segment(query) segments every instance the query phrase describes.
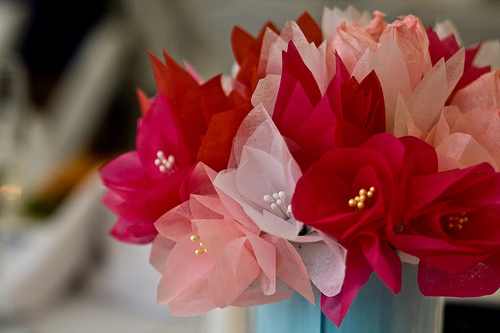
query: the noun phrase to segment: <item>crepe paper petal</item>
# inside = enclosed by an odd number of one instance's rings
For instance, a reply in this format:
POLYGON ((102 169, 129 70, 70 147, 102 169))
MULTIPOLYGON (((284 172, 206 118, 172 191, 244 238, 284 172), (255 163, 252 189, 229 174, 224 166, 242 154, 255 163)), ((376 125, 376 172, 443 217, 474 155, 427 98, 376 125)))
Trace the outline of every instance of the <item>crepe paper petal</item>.
POLYGON ((383 13, 379 11, 374 11, 373 13, 373 17, 372 21, 365 26, 364 25, 364 29, 376 42, 380 42, 380 38, 383 32, 384 32, 388 25, 388 23, 384 21, 386 15, 383 13))
POLYGON ((283 53, 283 65, 282 83, 281 83, 273 116, 273 120, 279 128, 280 126, 285 107, 283 103, 288 101, 293 92, 296 82, 300 82, 309 100, 313 106, 317 105, 321 98, 321 94, 317 83, 312 73, 306 66, 293 42, 289 42, 288 51, 283 53), (285 86, 284 82, 289 82, 285 86))
POLYGON ((457 29, 453 23, 449 20, 445 19, 447 20, 445 20, 441 22, 437 22, 434 28, 439 38, 442 40, 451 35, 453 35, 456 40, 456 42, 460 48, 463 44, 460 37, 457 29))
POLYGON ((303 243, 299 245, 295 245, 295 248, 300 255, 306 268, 311 281, 320 291, 323 294, 330 297, 337 295, 341 290, 345 274, 345 250, 336 243, 331 247, 324 242, 303 243))
POLYGON ((444 108, 443 108, 442 112, 438 121, 432 129, 425 140, 426 142, 435 147, 439 146, 450 134, 451 129, 456 121, 463 113, 455 106, 449 106, 444 108))
POLYGON ((259 65, 259 60, 265 32, 268 30, 278 33, 279 31, 270 21, 265 25, 264 25, 256 38, 253 37, 245 31, 238 27, 234 28, 231 34, 231 41, 233 53, 240 68, 235 78, 237 82, 241 83, 245 89, 241 92, 244 97, 249 99, 256 87, 257 83, 260 78, 256 70, 259 65))
POLYGON ((145 116, 147 112, 151 106, 152 102, 141 89, 136 89, 136 93, 139 104, 140 109, 142 116, 145 116))
MULTIPOLYGON (((296 146, 295 150, 289 141, 288 146, 297 162, 304 171, 313 163, 318 160, 321 155, 335 147, 335 132, 336 120, 328 99, 328 97, 324 97, 315 108, 311 110, 307 118, 300 122, 296 122, 287 134, 296 146)), ((297 105, 290 100, 290 105, 292 108, 297 105)), ((310 110, 302 109, 302 112, 305 113, 310 110)), ((287 116, 293 117, 287 110, 287 116)))
POLYGON ((173 241, 177 241, 183 238, 192 231, 191 220, 190 202, 184 202, 159 218, 155 223, 157 229, 161 236, 165 237, 173 241))
POLYGON ((424 131, 430 131, 432 127, 437 121, 446 101, 460 78, 462 76, 465 52, 463 48, 447 61, 440 60, 425 76, 409 98, 405 101, 414 122, 420 126, 424 131), (439 86, 443 89, 434 89, 439 86))
POLYGON ((329 46, 332 41, 337 31, 337 27, 344 21, 346 25, 350 25, 354 23, 358 23, 362 27, 370 23, 370 17, 369 13, 365 12, 361 14, 353 7, 350 5, 343 11, 337 8, 330 9, 326 7, 324 8, 321 21, 323 34, 324 38, 329 46))
POLYGON ((390 235, 390 243, 402 251, 419 258, 427 264, 454 274, 458 274, 478 264, 498 251, 500 230, 494 221, 500 213, 497 189, 500 184, 499 174, 495 172, 490 165, 484 163, 479 165, 465 169, 457 169, 428 175, 416 176, 409 187, 403 227, 402 231, 390 235))
POLYGON ((489 110, 481 111, 477 111, 472 111, 464 113, 454 124, 451 130, 454 133, 466 133, 473 137, 482 147, 487 150, 495 162, 492 164, 490 160, 486 161, 478 159, 475 159, 475 163, 466 166, 470 166, 484 162, 488 162, 493 165, 500 166, 500 148, 497 143, 500 142, 500 117, 497 110, 489 110))
POLYGON ((325 61, 326 55, 326 44, 322 43, 316 44, 309 42, 298 23, 291 21, 287 21, 279 36, 270 30, 266 31, 263 42, 261 57, 259 63, 259 75, 264 77, 270 74, 281 75, 283 66, 282 57, 283 51, 287 51, 288 46, 291 42, 297 49, 303 62, 312 73, 322 93, 326 90, 326 87, 333 74, 333 68, 325 61))
POLYGON ((191 288, 186 290, 174 299, 168 303, 168 307, 170 315, 183 317, 201 315, 218 307, 211 301, 208 285, 208 279, 203 279, 191 288))
POLYGON ((373 270, 390 290, 395 294, 400 292, 402 282, 401 278, 402 270, 401 260, 398 255, 387 242, 387 240, 372 232, 368 232, 359 238, 359 242, 364 255, 367 261, 373 270))
POLYGON ((414 175, 434 174, 438 169, 438 162, 436 150, 432 146, 417 138, 412 136, 407 136, 399 139, 405 148, 403 159, 409 174, 414 175))
POLYGON ((268 113, 272 116, 274 111, 276 101, 280 85, 281 77, 280 75, 269 74, 264 78, 259 81, 252 97, 251 101, 252 105, 256 106, 262 104, 268 113))
POLYGON ((196 255, 195 251, 199 248, 199 244, 193 242, 187 237, 178 240, 168 256, 163 274, 158 286, 158 293, 157 298, 158 304, 167 304, 181 294, 183 290, 195 285, 208 274, 214 265, 214 261, 209 255, 196 255))
POLYGON ((245 290, 257 276, 259 271, 259 267, 254 256, 245 246, 246 238, 240 238, 226 244, 223 250, 217 255, 214 266, 210 273, 209 284, 210 293, 215 304, 219 307, 224 308, 231 304, 237 296, 245 290))
POLYGON ((457 105, 462 112, 466 112, 476 110, 500 109, 500 70, 485 74, 471 84, 457 92, 451 102, 452 105, 457 105))
POLYGON ((475 140, 475 138, 468 134, 462 133, 453 133, 446 137, 440 145, 436 147, 436 151, 440 154, 456 161, 460 168, 464 168, 476 165, 485 162, 491 164, 497 170, 500 168, 495 160, 485 147, 475 140))
POLYGON ((132 191, 143 193, 155 185, 156 182, 148 177, 148 176, 142 168, 142 164, 136 151, 125 153, 107 163, 98 170, 101 177, 103 184, 121 196, 125 196, 132 191))
POLYGON ((380 42, 381 42, 390 35, 394 39, 405 59, 405 61, 410 77, 410 85, 412 92, 420 82, 423 76, 429 71, 432 66, 429 51, 429 41, 421 21, 413 15, 409 15, 404 18, 403 21, 398 20, 388 25, 380 37, 380 42))
POLYGON ((303 32, 309 43, 314 43, 318 47, 323 41, 322 31, 314 19, 305 11, 300 17, 295 20, 297 24, 303 32))
POLYGON ((411 94, 410 78, 404 57, 394 39, 392 38, 386 38, 379 45, 375 53, 368 49, 359 60, 352 74, 360 82, 373 70, 374 70, 382 87, 384 99, 386 118, 386 131, 392 134, 396 133, 394 123, 399 120, 395 110, 400 94, 405 101, 411 94))
MULTIPOLYGON (((454 33, 450 31, 450 34, 441 39, 435 31, 430 26, 427 30, 427 34, 430 42, 429 49, 432 61, 432 64, 436 64, 442 57, 447 60, 460 49, 457 37, 454 33)), ((465 54, 464 73, 457 84, 452 94, 452 95, 460 89, 474 81, 483 74, 489 72, 491 68, 488 63, 481 67, 477 67, 473 65, 477 54, 482 47, 481 43, 476 46, 477 47, 466 49, 465 54)))
POLYGON ((247 239, 251 246, 256 259, 261 269, 258 278, 260 282, 261 291, 266 295, 273 295, 277 290, 276 282, 277 284, 276 275, 276 248, 254 233, 245 228, 241 230, 247 235, 247 239))
POLYGON ((369 49, 374 53, 377 49, 377 42, 372 38, 368 32, 367 32, 356 23, 348 26, 344 23, 341 23, 338 27, 335 37, 329 47, 329 52, 335 50, 339 55, 349 72, 352 73, 362 55, 369 49))
POLYGON ((466 297, 479 297, 493 294, 498 290, 500 283, 500 255, 496 254, 473 267, 463 272, 457 274, 453 274, 422 263, 419 265, 418 276, 418 280, 419 288, 423 295, 428 296, 466 297))
POLYGON ((184 63, 185 71, 190 74, 193 79, 200 85, 202 85, 204 82, 203 78, 201 76, 196 70, 191 63, 185 60, 182 62, 184 63))
POLYGON ((200 117, 199 111, 194 108, 186 107, 186 103, 195 102, 194 95, 199 94, 199 85, 191 75, 183 69, 165 52, 162 52, 166 62, 165 64, 153 55, 149 54, 155 76, 158 92, 166 97, 171 105, 181 126, 184 137, 191 151, 196 151, 196 142, 191 143, 188 137, 194 138, 196 133, 202 133, 207 129, 202 117, 200 117))
POLYGON ((359 84, 355 77, 340 85, 340 90, 341 110, 337 107, 333 107, 333 112, 336 118, 335 131, 335 146, 339 147, 352 146, 359 146, 370 137, 378 133, 385 133, 385 110, 382 90, 375 72, 371 72, 359 84))
POLYGON ((162 171, 156 161, 159 158, 158 153, 163 152, 165 158, 173 156, 175 168, 181 168, 193 164, 195 156, 191 155, 189 150, 182 137, 180 129, 180 125, 175 116, 166 97, 158 93, 146 115, 139 121, 136 143, 137 152, 141 161, 142 165, 149 176, 154 179, 167 177, 172 171, 168 170, 162 171))
POLYGON ((152 223, 144 222, 133 222, 126 220, 122 218, 118 218, 109 232, 111 236, 118 240, 126 243, 141 244, 146 244, 151 242, 156 236, 157 232, 152 223))
POLYGON ((278 277, 286 283, 310 302, 316 305, 316 294, 313 289, 306 269, 300 256, 292 245, 287 240, 270 234, 266 234, 261 237, 275 245, 277 249, 277 254, 276 258, 277 268, 276 273, 278 277))
POLYGON ((365 258, 358 247, 354 248, 347 253, 346 272, 345 281, 343 285, 341 293, 333 297, 328 297, 325 295, 321 295, 321 307, 323 314, 327 317, 336 325, 340 327, 342 321, 347 313, 349 308, 360 289, 365 285, 369 278, 372 270, 365 258))
POLYGON ((157 234, 154 240, 153 239, 149 260, 150 263, 158 272, 163 273, 165 267, 166 261, 172 249, 175 245, 175 242, 167 238, 157 234))
POLYGON ((215 170, 221 170, 226 168, 231 153, 232 141, 238 129, 241 122, 247 114, 247 110, 236 109, 230 110, 213 115, 208 129, 198 153, 197 159, 208 165, 215 170))
POLYGON ((246 307, 272 303, 279 302, 288 298, 293 295, 293 289, 289 287, 286 283, 279 279, 277 281, 276 291, 273 294, 262 296, 262 288, 257 279, 241 294, 234 300, 233 305, 238 306, 246 307))

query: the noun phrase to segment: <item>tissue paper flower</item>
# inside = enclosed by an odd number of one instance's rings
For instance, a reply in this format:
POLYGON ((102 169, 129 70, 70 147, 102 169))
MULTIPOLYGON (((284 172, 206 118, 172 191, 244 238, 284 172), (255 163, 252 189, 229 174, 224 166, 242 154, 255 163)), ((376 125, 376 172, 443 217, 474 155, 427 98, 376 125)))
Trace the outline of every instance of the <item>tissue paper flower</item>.
POLYGON ((233 151, 234 159, 227 169, 220 172, 214 182, 215 186, 242 206, 244 212, 262 231, 286 239, 292 243, 303 260, 312 282, 323 294, 331 296, 336 295, 340 290, 344 277, 345 263, 345 251, 336 241, 332 241, 326 236, 296 220, 292 214, 290 205, 296 182, 302 175, 300 168, 289 152, 285 142, 265 109, 259 104, 243 121, 235 138, 233 151), (322 255, 321 268, 316 259, 318 255, 322 255))
MULTIPOLYGON (((416 176, 411 180, 406 193, 404 216, 398 215, 397 223, 403 222, 402 228, 389 228, 389 230, 402 230, 394 233, 388 233, 390 243, 401 251, 420 258, 420 266, 430 266, 435 269, 431 272, 424 268, 420 269, 419 283, 422 290, 428 290, 427 281, 440 280, 446 293, 442 294, 434 291, 430 295, 481 296, 486 291, 491 294, 498 289, 500 277, 483 279, 483 275, 486 267, 483 262, 487 260, 494 271, 500 271, 500 264, 498 260, 500 241, 500 229, 497 222, 500 217, 500 174, 495 172, 490 165, 484 163, 472 167, 425 175, 416 176), (447 278, 467 271, 467 275, 477 276, 476 283, 465 289, 461 286, 447 287, 447 278), (433 274, 432 279, 427 275, 433 274)), ((395 199, 395 206, 400 203, 395 199)))
POLYGON ((197 192, 191 194, 189 200, 166 213, 154 223, 160 234, 153 244, 151 261, 163 274, 158 287, 158 304, 168 303, 171 314, 183 316, 204 313, 216 307, 224 308, 230 305, 242 305, 247 306, 279 301, 290 296, 292 287, 314 304, 315 297, 308 273, 298 253, 290 243, 276 236, 269 234, 261 234, 260 229, 250 219, 238 214, 244 219, 237 221, 227 208, 238 211, 230 206, 239 204, 220 198, 212 184, 217 172, 199 162, 188 180, 188 186, 197 192))
POLYGON ((414 140, 399 140, 390 134, 380 134, 370 138, 358 148, 339 148, 324 154, 298 181, 292 203, 294 217, 301 221, 336 238, 347 249, 346 275, 342 293, 332 299, 325 297, 321 299, 324 309, 335 308, 334 313, 325 313, 335 324, 340 323, 355 295, 368 279, 373 270, 394 293, 400 292, 401 284, 401 261, 388 240, 386 229, 393 209, 405 210, 405 204, 396 203, 409 180, 419 172, 427 172, 437 169, 437 159, 427 154, 426 169, 419 166, 422 161, 416 157, 428 146, 424 143, 414 140))
POLYGON ((102 200, 119 217, 111 232, 119 240, 134 243, 152 243, 150 262, 162 275, 158 288, 158 303, 168 304, 172 315, 197 315, 218 307, 255 305, 281 301, 296 291, 314 304, 319 293, 323 314, 339 326, 358 292, 374 272, 394 294, 400 291, 402 264, 418 264, 418 284, 423 295, 473 297, 491 294, 500 287, 500 196, 500 148, 500 71, 491 72, 487 63, 498 64, 500 56, 493 52, 481 54, 484 43, 466 49, 461 47, 457 33, 449 23, 426 29, 418 18, 410 14, 388 23, 383 13, 362 14, 350 7, 343 11, 325 8, 320 25, 306 12, 295 21, 286 22, 281 30, 268 22, 255 38, 237 26, 230 35, 235 62, 231 76, 216 76, 205 83, 189 64, 184 70, 164 52, 165 63, 150 55, 159 93, 151 99, 138 92, 142 116, 139 122, 135 151, 126 153, 105 165, 99 172, 108 190, 102 200))
POLYGON ((182 192, 182 184, 195 162, 199 160, 217 169, 227 166, 232 144, 232 139, 241 121, 249 111, 250 104, 235 91, 227 96, 223 92, 219 76, 204 83, 198 82, 192 74, 179 66, 165 53, 166 65, 152 55, 151 58, 159 92, 153 100, 149 100, 141 91, 138 94, 143 116, 139 121, 136 141, 136 151, 125 153, 101 168, 100 173, 104 183, 109 189, 105 196, 104 203, 120 217, 111 231, 112 235, 122 241, 133 243, 147 243, 152 241, 157 233, 153 225, 156 220, 167 211, 175 207, 188 198, 182 192))

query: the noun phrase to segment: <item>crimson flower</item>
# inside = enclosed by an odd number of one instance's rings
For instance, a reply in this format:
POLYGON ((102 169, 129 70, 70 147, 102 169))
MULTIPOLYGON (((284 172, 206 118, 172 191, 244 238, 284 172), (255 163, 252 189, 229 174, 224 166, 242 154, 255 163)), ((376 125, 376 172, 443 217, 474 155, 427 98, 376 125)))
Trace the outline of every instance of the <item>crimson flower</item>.
POLYGON ((412 179, 406 195, 404 214, 402 226, 390 230, 389 236, 391 244, 400 250, 419 258, 419 285, 423 294, 428 295, 466 296, 471 297, 481 296, 495 292, 500 284, 500 227, 498 223, 500 216, 500 176, 487 162, 464 169, 456 169, 438 173, 417 176, 412 179))
POLYGON ((101 168, 100 173, 103 183, 109 189, 102 200, 119 217, 110 233, 119 240, 132 243, 150 243, 157 233, 153 223, 162 215, 188 198, 182 183, 196 162, 201 161, 218 171, 226 167, 230 156, 233 138, 239 125, 250 109, 250 103, 235 91, 225 94, 222 88, 219 76, 201 84, 165 53, 166 64, 151 55, 151 60, 158 90, 157 96, 151 101, 142 92, 138 92, 139 102, 143 116, 138 122, 138 130, 136 140, 136 151, 126 153, 113 160, 101 168))
POLYGON ((303 170, 319 159, 321 155, 335 147, 350 146, 358 146, 372 135, 385 132, 385 110, 382 89, 374 71, 359 82, 349 74, 340 57, 336 54, 336 72, 323 97, 313 75, 304 62, 293 42, 289 42, 288 49, 283 55, 283 65, 280 85, 272 118, 282 135, 288 139, 289 149, 303 170))
POLYGON ((350 76, 341 59, 337 55, 337 72, 329 86, 327 93, 336 120, 335 133, 335 147, 359 146, 371 136, 380 133, 385 133, 386 129, 385 108, 382 88, 378 79, 374 71, 370 72, 361 82, 350 76))
POLYGON ((368 279, 373 270, 393 292, 398 293, 401 287, 401 262, 393 247, 389 244, 386 233, 389 213, 395 209, 404 209, 404 207, 393 207, 392 202, 403 193, 405 184, 414 174, 427 173, 438 170, 436 156, 428 153, 432 148, 419 139, 411 138, 398 139, 388 134, 378 134, 371 137, 358 148, 338 148, 326 153, 304 173, 303 177, 298 181, 292 201, 292 210, 296 219, 336 238, 347 249, 346 274, 342 291, 337 297, 322 297, 322 310, 336 325, 340 324, 356 294, 368 279))
POLYGON ((159 94, 152 103, 147 113, 139 122, 136 144, 138 150, 123 154, 99 169, 104 185, 110 189, 104 196, 104 202, 119 218, 111 230, 111 234, 118 239, 126 242, 137 243, 146 243, 152 241, 157 233, 152 223, 166 211, 176 206, 180 203, 179 189, 183 180, 189 172, 191 166, 195 158, 188 150, 179 130, 179 125, 172 113, 167 111, 172 110, 165 96, 159 94))

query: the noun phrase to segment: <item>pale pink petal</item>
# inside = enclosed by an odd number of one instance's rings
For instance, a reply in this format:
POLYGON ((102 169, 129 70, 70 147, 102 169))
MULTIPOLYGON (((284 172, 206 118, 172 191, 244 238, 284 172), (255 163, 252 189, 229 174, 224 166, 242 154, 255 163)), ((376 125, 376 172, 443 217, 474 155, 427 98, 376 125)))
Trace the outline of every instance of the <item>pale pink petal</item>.
POLYGON ((293 289, 291 288, 281 280, 278 279, 276 289, 274 293, 269 295, 263 295, 262 293, 261 286, 257 280, 253 281, 251 285, 233 302, 233 305, 245 307, 272 303, 279 302, 288 298, 293 294, 293 289))
POLYGON ((462 112, 467 112, 475 110, 479 110, 500 109, 500 70, 484 74, 479 78, 464 88, 458 91, 451 102, 452 105, 457 105, 462 112))
MULTIPOLYGON (((209 256, 215 259, 225 249, 226 245, 235 240, 245 236, 243 232, 237 227, 234 221, 219 219, 205 219, 201 218, 199 219, 193 220, 193 228, 197 233, 203 246, 206 250, 209 256)), ((239 254, 235 253, 236 257, 239 254)))
POLYGON ((491 156, 494 161, 493 164, 490 159, 484 160, 477 158, 475 164, 486 162, 496 166, 497 171, 500 164, 500 120, 499 111, 495 110, 479 110, 475 111, 471 111, 464 114, 457 120, 451 130, 454 133, 467 133, 477 141, 491 156))
POLYGON ((183 317, 190 316, 200 315, 216 308, 217 307, 211 299, 208 284, 208 279, 202 279, 198 284, 194 285, 189 289, 185 291, 175 299, 168 303, 170 315, 183 317))
POLYGON ((162 216, 155 222, 155 226, 159 233, 175 241, 179 240, 191 231, 191 212, 189 206, 189 202, 185 202, 174 208, 167 213, 162 216))
POLYGON ((149 260, 150 264, 158 271, 161 273, 164 271, 166 262, 171 250, 175 246, 175 242, 159 234, 153 239, 149 260))
POLYGON ((328 52, 337 52, 344 63, 349 72, 352 73, 357 64, 367 49, 369 49, 373 52, 377 51, 378 46, 376 41, 363 29, 356 24, 348 25, 347 27, 345 23, 341 23, 337 29, 337 32, 332 42, 329 47, 328 52))
POLYGON ((364 11, 362 15, 353 7, 349 5, 344 11, 337 8, 330 9, 324 6, 321 23, 323 35, 328 45, 332 42, 336 33, 337 29, 340 24, 344 22, 346 25, 350 25, 354 23, 358 23, 362 27, 368 24, 371 19, 368 13, 364 11))
POLYGON ((449 106, 444 108, 438 121, 434 127, 433 127, 425 141, 431 145, 435 147, 439 146, 443 141, 447 137, 450 135, 451 128, 455 122, 462 114, 459 109, 455 106, 449 106))
POLYGON ((373 14, 373 19, 369 24, 364 27, 365 31, 370 34, 370 35, 375 41, 379 42, 380 37, 384 31, 387 27, 388 23, 384 21, 385 17, 385 14, 379 11, 375 11, 373 14))
POLYGON ((209 282, 210 293, 215 304, 219 307, 223 308, 228 306, 256 279, 259 272, 259 266, 256 261, 254 255, 245 247, 246 238, 242 237, 227 244, 215 259, 214 266, 210 273, 209 282))
POLYGON ((253 252, 261 269, 261 273, 259 277, 261 287, 261 291, 266 295, 273 295, 276 291, 276 248, 271 244, 267 242, 257 235, 250 232, 246 232, 244 231, 251 246, 253 252))
POLYGON ((168 257, 163 274, 158 286, 157 300, 158 304, 167 304, 182 293, 182 292, 191 288, 201 281, 212 268, 214 264, 214 260, 209 255, 196 255, 195 251, 199 248, 199 244, 192 242, 188 236, 178 240, 178 241, 168 257))
POLYGON ((428 49, 429 43, 425 30, 420 20, 411 15, 406 17, 403 22, 398 20, 387 26, 387 27, 380 37, 381 42, 390 36, 395 40, 405 59, 405 62, 410 76, 411 90, 414 90, 422 79, 423 75, 429 71, 431 67, 431 63, 430 54, 428 49))
POLYGON ((446 101, 463 73, 465 55, 464 48, 456 53, 446 62, 442 59, 427 73, 409 98, 405 101, 414 122, 420 126, 423 130, 430 131, 439 118, 441 111, 444 106, 446 101), (440 86, 440 90, 435 88, 440 86))
POLYGON ((469 167, 478 164, 478 161, 489 163, 497 169, 496 164, 490 153, 471 136, 463 133, 453 133, 445 139, 436 149, 437 152, 445 156, 458 162, 461 168, 469 167))
POLYGON ((263 108, 272 116, 276 102, 278 92, 281 80, 281 76, 277 75, 273 75, 269 74, 264 78, 259 81, 251 99, 252 105, 256 106, 262 104, 263 108))
POLYGON ((277 276, 313 304, 316 304, 316 294, 309 278, 307 270, 300 256, 292 245, 285 239, 268 234, 266 234, 261 237, 263 238, 276 246, 277 250, 277 276))

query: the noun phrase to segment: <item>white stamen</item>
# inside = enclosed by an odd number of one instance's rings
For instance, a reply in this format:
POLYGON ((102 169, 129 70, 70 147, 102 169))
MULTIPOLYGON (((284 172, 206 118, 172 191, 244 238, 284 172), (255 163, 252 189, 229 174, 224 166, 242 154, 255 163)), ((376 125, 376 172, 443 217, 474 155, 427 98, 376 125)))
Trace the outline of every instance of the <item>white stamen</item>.
POLYGON ((172 155, 168 155, 170 156, 166 157, 163 151, 158 151, 157 154, 157 159, 155 159, 154 164, 158 167, 160 172, 165 173, 171 174, 177 170, 177 167, 175 163, 175 157, 172 155))
POLYGON ((265 195, 263 198, 266 202, 271 203, 275 202, 274 201, 274 199, 269 195, 265 195))
POLYGON ((263 200, 270 204, 271 209, 275 211, 279 214, 279 216, 286 220, 290 219, 292 216, 291 211, 291 207, 290 205, 286 206, 285 202, 286 196, 285 192, 281 191, 277 193, 273 193, 272 195, 264 195, 263 200))

